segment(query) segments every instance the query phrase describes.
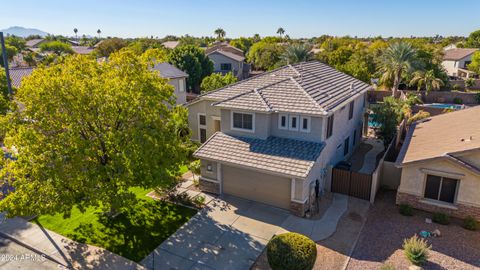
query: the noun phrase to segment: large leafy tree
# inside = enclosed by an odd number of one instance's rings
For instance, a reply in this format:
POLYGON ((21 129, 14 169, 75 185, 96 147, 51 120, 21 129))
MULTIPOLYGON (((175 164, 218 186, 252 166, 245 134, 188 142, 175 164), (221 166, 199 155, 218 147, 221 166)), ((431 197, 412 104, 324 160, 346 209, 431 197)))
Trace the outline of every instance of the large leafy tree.
POLYGON ((237 77, 234 76, 232 72, 226 73, 228 74, 223 75, 219 73, 214 73, 208 76, 203 79, 201 85, 201 89, 202 93, 205 93, 213 90, 218 89, 233 83, 237 82, 237 77))
POLYGON ((108 62, 100 63, 90 57, 79 55, 66 57, 61 63, 46 67, 39 67, 23 82, 16 95, 25 108, 8 115, 8 127, 5 142, 8 147, 17 149, 17 160, 6 161, 1 171, 1 179, 10 181, 16 189, 0 202, 0 210, 15 215, 50 214, 60 212, 68 214, 74 205, 83 211, 90 206, 99 206, 110 213, 115 213, 134 203, 135 195, 128 190, 132 187, 154 188, 169 185, 173 182, 171 175, 186 158, 185 141, 186 112, 184 108, 175 106, 172 86, 154 72, 149 71, 150 64, 142 60, 129 51, 112 54, 108 62))
POLYGON ((480 51, 478 51, 473 54, 471 62, 468 66, 468 69, 478 74, 480 74, 480 51))
POLYGON ((247 58, 248 62, 252 63, 255 69, 260 70, 269 70, 273 69, 278 66, 284 52, 284 47, 275 42, 271 42, 263 40, 254 44, 253 44, 248 53, 247 58))
POLYGON ((226 34, 225 30, 221 28, 217 28, 214 32, 214 33, 217 37, 217 40, 223 40, 223 39, 226 35, 226 34))
POLYGON ((283 61, 287 64, 294 64, 296 63, 308 61, 312 59, 312 56, 311 49, 308 45, 302 44, 290 44, 286 49, 283 55, 282 56, 283 61))
POLYGON ((414 71, 417 64, 417 58, 416 51, 410 43, 404 42, 397 42, 390 44, 390 46, 384 50, 380 58, 379 65, 379 71, 381 74, 381 81, 385 83, 392 83, 392 96, 396 96, 398 88, 403 76, 414 71))
POLYGON ((115 52, 127 46, 128 45, 127 41, 124 40, 119 38, 113 38, 105 40, 104 40, 100 43, 99 43, 97 49, 96 47, 94 51, 98 58, 99 57, 109 57, 111 53, 115 52))
POLYGON ((5 69, 0 67, 0 114, 3 115, 7 112, 9 104, 9 96, 8 92, 7 79, 5 71, 5 69))
POLYGON ((59 41, 49 41, 51 42, 41 44, 40 47, 41 51, 46 52, 52 52, 58 55, 66 54, 70 54, 74 52, 73 51, 70 44, 59 41))
POLYGON ((17 51, 20 52, 26 48, 26 43, 25 39, 18 37, 14 36, 10 36, 5 39, 5 44, 7 44, 16 48, 17 51))
MULTIPOLYGON (((13 46, 6 44, 5 44, 7 56, 8 61, 12 61, 14 56, 18 53, 18 50, 13 46)), ((3 57, 3 53, 0 47, 0 66, 3 67, 4 67, 3 57)))
POLYGON ((434 70, 429 70, 425 72, 416 72, 414 77, 413 78, 410 82, 411 85, 416 85, 418 91, 422 89, 422 87, 424 87, 426 91, 427 95, 430 91, 435 90, 439 90, 444 84, 444 83, 441 79, 436 77, 434 70))
POLYGON ((177 47, 169 54, 169 62, 174 65, 178 68, 186 72, 189 76, 187 79, 187 84, 188 88, 197 92, 198 92, 201 82, 203 78, 209 75, 213 72, 213 64, 210 60, 205 54, 203 50, 193 45, 186 45, 177 47))
POLYGON ((245 53, 249 50, 253 43, 253 39, 251 38, 239 37, 241 38, 231 40, 230 43, 230 45, 242 50, 245 53))
POLYGON ((472 32, 467 39, 466 43, 466 47, 476 48, 480 48, 480 30, 475 30, 477 31, 472 32))

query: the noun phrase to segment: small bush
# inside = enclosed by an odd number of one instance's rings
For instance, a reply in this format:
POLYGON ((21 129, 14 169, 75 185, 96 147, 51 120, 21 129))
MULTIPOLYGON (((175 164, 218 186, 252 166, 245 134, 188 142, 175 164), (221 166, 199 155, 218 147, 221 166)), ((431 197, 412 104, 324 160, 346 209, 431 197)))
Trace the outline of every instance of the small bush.
POLYGON ((446 214, 445 213, 437 212, 438 213, 434 213, 432 219, 433 222, 444 225, 448 225, 450 222, 450 217, 446 214))
POLYGON ((286 233, 275 236, 271 239, 267 245, 267 256, 270 267, 274 270, 309 270, 313 268, 316 258, 317 252, 315 243, 312 240, 305 236, 297 233, 286 233))
POLYGON ((418 238, 416 234, 414 236, 408 239, 405 239, 403 245, 404 253, 408 260, 413 264, 418 265, 422 265, 427 261, 429 252, 431 248, 428 244, 426 240, 422 238, 418 238))
POLYGON ((196 196, 194 199, 194 202, 197 207, 202 207, 205 203, 206 200, 204 196, 202 195, 198 195, 200 196, 196 196))
POLYGON ((456 96, 453 100, 454 104, 463 104, 463 100, 461 98, 457 97, 456 96))
POLYGON ((399 211, 401 215, 408 216, 413 216, 413 208, 408 204, 400 204, 399 207, 399 211))
POLYGON ((457 84, 453 85, 453 90, 459 91, 463 91, 464 89, 461 85, 457 84))
POLYGON ((480 228, 480 224, 474 217, 468 216, 470 217, 466 217, 463 222, 463 226, 465 229, 475 231, 479 229, 480 228))

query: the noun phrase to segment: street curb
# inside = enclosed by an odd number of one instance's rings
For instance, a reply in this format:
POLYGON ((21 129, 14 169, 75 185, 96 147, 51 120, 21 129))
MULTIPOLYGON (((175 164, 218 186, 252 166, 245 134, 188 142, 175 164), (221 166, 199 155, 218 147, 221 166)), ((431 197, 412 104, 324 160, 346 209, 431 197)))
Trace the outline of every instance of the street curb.
POLYGON ((64 269, 72 269, 68 267, 68 266, 49 255, 39 250, 34 247, 27 244, 22 241, 21 241, 10 235, 2 232, 0 232, 0 237, 2 237, 10 240, 15 243, 24 247, 38 254, 46 256, 45 257, 45 258, 64 267, 66 268, 64 269))

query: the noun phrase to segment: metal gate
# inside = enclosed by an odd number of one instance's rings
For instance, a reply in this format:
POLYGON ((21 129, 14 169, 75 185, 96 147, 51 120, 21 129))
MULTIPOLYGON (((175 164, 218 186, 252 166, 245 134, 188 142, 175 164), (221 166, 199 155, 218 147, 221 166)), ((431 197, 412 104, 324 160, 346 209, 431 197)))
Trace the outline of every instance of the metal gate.
POLYGON ((336 168, 332 168, 332 186, 331 191, 337 193, 345 194, 351 196, 366 200, 370 200, 371 187, 372 181, 372 175, 349 171, 336 168))

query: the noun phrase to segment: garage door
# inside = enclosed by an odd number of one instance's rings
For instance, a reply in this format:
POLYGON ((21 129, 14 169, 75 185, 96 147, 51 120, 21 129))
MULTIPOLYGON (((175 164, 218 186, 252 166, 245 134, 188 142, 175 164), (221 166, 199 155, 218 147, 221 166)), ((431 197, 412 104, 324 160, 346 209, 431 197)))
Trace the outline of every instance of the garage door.
POLYGON ((265 174, 250 170, 222 165, 223 193, 232 195, 264 203, 286 209, 289 209, 290 205, 291 191, 291 179, 265 174))

